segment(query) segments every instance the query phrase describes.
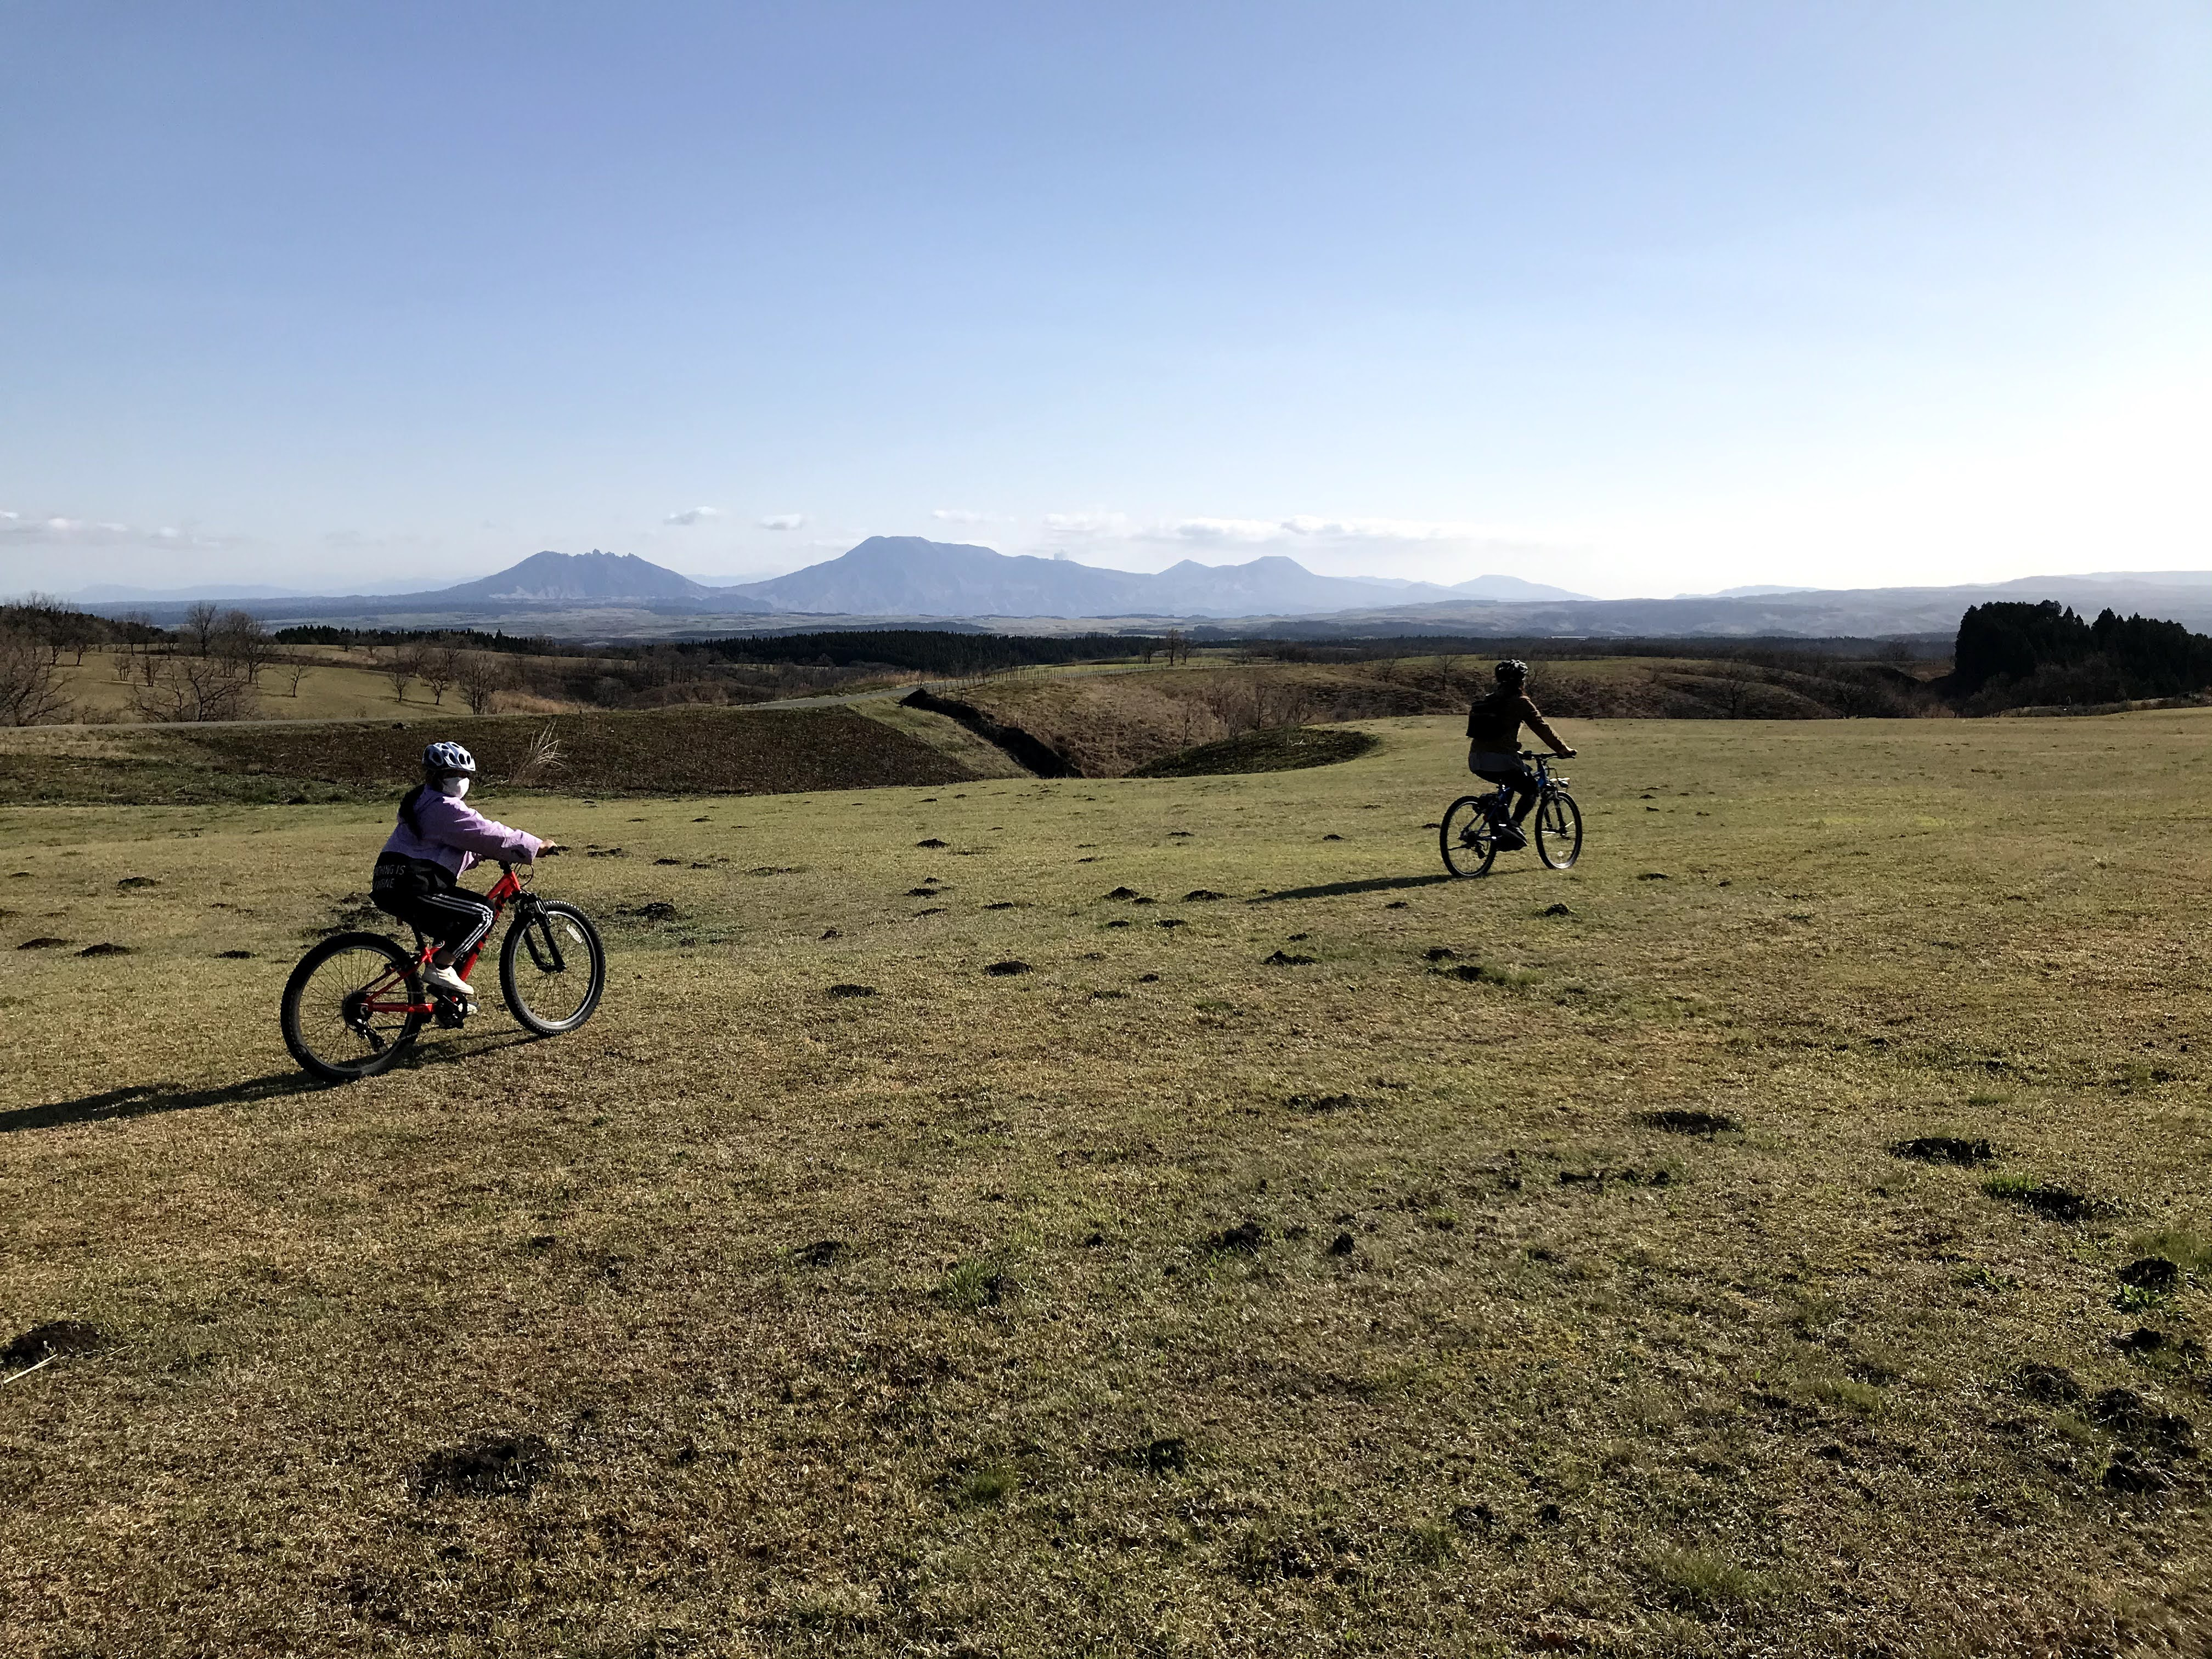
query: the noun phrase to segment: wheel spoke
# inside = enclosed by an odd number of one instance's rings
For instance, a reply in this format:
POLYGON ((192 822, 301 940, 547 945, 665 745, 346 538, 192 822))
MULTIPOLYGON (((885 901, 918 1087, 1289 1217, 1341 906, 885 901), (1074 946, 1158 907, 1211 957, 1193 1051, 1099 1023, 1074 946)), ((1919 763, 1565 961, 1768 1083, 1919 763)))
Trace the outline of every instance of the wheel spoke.
POLYGON ((332 1079, 364 1076, 387 1065, 420 1024, 411 1012, 404 957, 390 942, 364 936, 334 943, 323 954, 310 953, 288 986, 283 1012, 286 1038, 296 1058, 310 1070, 332 1079))
POLYGON ((502 954, 502 982, 512 1012, 521 1024, 544 1036, 579 1026, 592 1013, 604 985, 604 958, 587 921, 569 908, 553 903, 520 924, 520 933, 511 935, 502 954))

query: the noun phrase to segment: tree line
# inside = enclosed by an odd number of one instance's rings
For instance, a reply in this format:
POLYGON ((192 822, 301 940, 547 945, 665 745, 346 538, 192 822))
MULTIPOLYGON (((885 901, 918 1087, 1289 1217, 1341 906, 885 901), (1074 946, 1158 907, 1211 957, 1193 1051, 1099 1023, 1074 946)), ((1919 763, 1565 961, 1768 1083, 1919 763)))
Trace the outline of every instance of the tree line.
POLYGON ((1953 672, 1941 687, 1964 713, 1978 714, 2030 707, 2076 707, 2197 696, 2212 687, 2212 637, 2191 632, 2180 623, 2136 616, 2122 617, 2108 607, 2089 622, 2055 600, 2039 603, 1997 602, 1971 607, 1962 617, 1954 651, 1953 672))

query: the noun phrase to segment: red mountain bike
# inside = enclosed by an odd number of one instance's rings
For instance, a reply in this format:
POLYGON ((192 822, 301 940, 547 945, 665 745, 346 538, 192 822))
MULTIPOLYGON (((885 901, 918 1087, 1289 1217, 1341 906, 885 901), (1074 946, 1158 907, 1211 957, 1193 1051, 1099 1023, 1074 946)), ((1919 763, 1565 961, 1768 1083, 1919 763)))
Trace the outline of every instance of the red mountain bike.
MULTIPOLYGON (((395 1064, 428 1021, 458 1029, 470 1011, 453 998, 427 991, 422 978, 436 947, 417 930, 413 954, 384 935, 358 931, 337 934, 312 948, 295 968, 283 993, 280 1021, 287 1048, 305 1070, 331 1082, 350 1081, 378 1074, 395 1064)), ((483 896, 497 918, 511 905, 517 913, 501 948, 500 978, 504 1000, 520 1025, 543 1037, 580 1028, 596 1010, 605 985, 605 959, 601 940, 590 920, 573 904, 541 898, 528 887, 535 866, 505 865, 501 879, 483 896)), ((466 979, 483 947, 483 942, 455 967, 466 979)))

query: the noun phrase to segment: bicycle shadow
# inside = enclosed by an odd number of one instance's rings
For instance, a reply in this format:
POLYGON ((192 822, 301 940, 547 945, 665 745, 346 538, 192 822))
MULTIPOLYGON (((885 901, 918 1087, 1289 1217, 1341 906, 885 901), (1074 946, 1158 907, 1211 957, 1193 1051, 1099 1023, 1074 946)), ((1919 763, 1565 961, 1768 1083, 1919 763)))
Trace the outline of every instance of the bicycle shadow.
POLYGON ((1403 890, 1449 883, 1458 878, 1448 874, 1440 873, 1415 876, 1387 877, 1328 884, 1265 894, 1245 902, 1256 904, 1285 901, 1403 890))
MULTIPOLYGON (((0 1112, 0 1134, 137 1118, 223 1105, 254 1104, 346 1085, 325 1083, 295 1068, 233 1083, 189 1091, 167 1081, 125 1086, 76 1098, 0 1112)), ((476 1039, 465 1038, 416 1047, 394 1067, 398 1073, 447 1064, 534 1039, 528 1032, 515 1032, 476 1039)))

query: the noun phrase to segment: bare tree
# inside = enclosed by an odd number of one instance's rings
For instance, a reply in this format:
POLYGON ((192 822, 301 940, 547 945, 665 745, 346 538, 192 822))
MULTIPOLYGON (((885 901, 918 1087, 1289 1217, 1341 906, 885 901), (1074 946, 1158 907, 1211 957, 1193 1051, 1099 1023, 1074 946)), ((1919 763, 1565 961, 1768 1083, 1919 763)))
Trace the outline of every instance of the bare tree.
POLYGON ((188 608, 179 631, 195 655, 204 657, 210 654, 215 639, 222 626, 223 612, 212 602, 195 602, 188 608))
POLYGON ((142 716, 151 722, 177 723, 246 719, 254 712, 254 690, 241 665, 221 658, 171 653, 150 659, 150 678, 134 690, 134 704, 142 716))
POLYGON ((232 664, 244 674, 249 684, 257 685, 261 673, 276 655, 276 647, 259 618, 243 610, 236 609, 223 613, 210 642, 215 654, 232 664))
POLYGON ((285 665, 289 676, 289 695, 295 699, 298 698, 300 684, 305 674, 313 665, 312 659, 295 656, 288 659, 285 665))
POLYGON ((449 648, 441 647, 424 647, 416 656, 416 674, 431 690, 434 706, 441 706, 443 692, 454 682, 457 668, 456 653, 449 648))
POLYGON ((457 684, 471 713, 481 715, 489 713, 497 692, 507 684, 507 667, 495 653, 472 651, 459 654, 456 672, 457 684))
POLYGON ((398 700, 404 704, 408 686, 417 676, 417 667, 421 654, 419 647, 394 647, 385 661, 382 672, 393 688, 398 700))
POLYGON ((61 684, 58 666, 46 644, 27 633, 12 629, 0 633, 0 726, 25 726, 61 720, 72 706, 61 684))

